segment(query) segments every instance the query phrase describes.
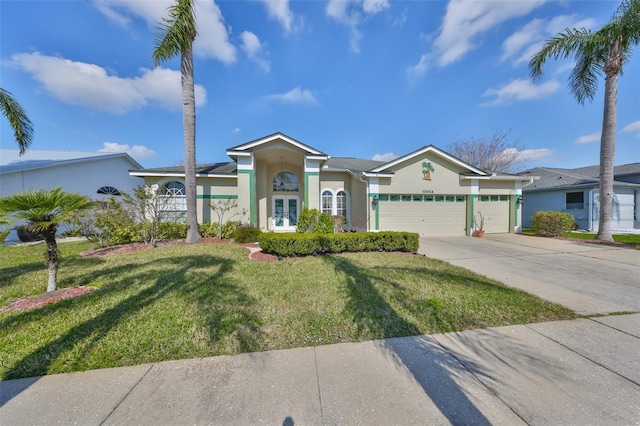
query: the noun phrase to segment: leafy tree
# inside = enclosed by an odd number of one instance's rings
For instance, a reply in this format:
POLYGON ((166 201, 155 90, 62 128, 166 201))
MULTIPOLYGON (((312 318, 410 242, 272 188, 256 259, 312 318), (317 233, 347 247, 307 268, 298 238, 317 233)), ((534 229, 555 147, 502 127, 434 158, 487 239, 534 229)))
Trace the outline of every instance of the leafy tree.
POLYGON ((152 55, 154 66, 180 55, 181 59, 181 72, 185 161, 184 159, 188 231, 187 232, 186 243, 194 243, 201 239, 198 228, 196 194, 196 173, 195 140, 196 120, 193 63, 193 42, 197 36, 196 21, 194 10, 194 0, 177 0, 175 4, 169 8, 169 18, 163 18, 163 22, 158 27, 160 32, 152 55))
POLYGON ((640 0, 624 0, 619 6, 611 20, 597 31, 592 31, 584 28, 578 29, 567 29, 549 40, 531 59, 529 65, 532 79, 539 79, 543 74, 542 67, 549 58, 555 59, 573 57, 576 63, 569 77, 569 89, 580 105, 587 100, 592 101, 598 88, 598 78, 603 72, 605 77, 604 110, 600 149, 600 189, 599 194, 600 206, 599 229, 596 239, 612 241, 611 225, 613 194, 614 165, 616 134, 618 77, 622 72, 624 63, 630 59, 633 47, 640 43, 640 0))
POLYGON ((517 141, 511 142, 506 139, 510 132, 495 131, 493 135, 489 137, 473 138, 456 141, 448 146, 447 151, 456 157, 475 167, 488 172, 500 172, 505 173, 514 172, 516 164, 528 160, 522 157, 522 148, 517 141))
POLYGON ((229 198, 229 199, 223 201, 211 202, 209 204, 210 208, 216 215, 218 219, 219 238, 222 239, 223 235, 224 225, 228 222, 233 218, 237 216, 243 217, 246 213, 246 209, 238 210, 238 205, 237 200, 229 198), (232 212, 233 210, 233 214, 225 219, 226 213, 232 212))
POLYGON ((0 212, 11 216, 15 219, 21 219, 26 220, 25 229, 44 238, 47 248, 45 255, 45 260, 48 265, 49 273, 47 291, 55 291, 57 286, 57 274, 60 258, 60 254, 55 237, 58 225, 63 222, 68 221, 75 212, 82 210, 89 209, 93 204, 89 198, 74 192, 72 193, 63 191, 61 187, 50 190, 27 190, 0 198, 0 212))
POLYGON ((169 221, 174 221, 183 219, 183 213, 175 211, 176 196, 163 194, 162 188, 158 188, 150 185, 138 185, 133 192, 133 196, 123 193, 123 204, 129 215, 133 217, 139 228, 140 237, 145 244, 150 244, 155 247, 161 238, 161 223, 169 221))
POLYGON ((23 108, 13 97, 11 93, 1 88, 0 89, 0 107, 4 116, 8 119, 10 125, 14 132, 15 138, 20 150, 20 155, 24 154, 27 148, 31 145, 33 137, 33 125, 23 108))

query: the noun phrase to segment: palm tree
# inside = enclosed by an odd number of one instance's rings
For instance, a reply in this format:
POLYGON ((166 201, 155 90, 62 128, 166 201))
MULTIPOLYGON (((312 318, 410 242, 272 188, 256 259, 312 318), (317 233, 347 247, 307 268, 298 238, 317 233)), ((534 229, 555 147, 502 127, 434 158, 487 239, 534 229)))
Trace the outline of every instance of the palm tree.
POLYGON ((605 78, 604 111, 600 150, 599 230, 596 239, 612 241, 611 226, 611 218, 613 195, 614 165, 616 134, 618 76, 622 73, 622 67, 631 57, 633 47, 640 42, 640 0, 624 0, 619 6, 610 22, 595 32, 585 29, 567 29, 549 40, 531 59, 529 65, 531 76, 535 80, 542 76, 542 67, 547 59, 575 57, 576 64, 569 77, 569 89, 580 105, 587 100, 593 100, 598 87, 598 77, 604 72, 605 78))
POLYGON ((45 255, 45 259, 48 265, 49 273, 47 291, 55 291, 57 286, 57 274, 60 258, 60 254, 55 237, 58 225, 69 219, 75 212, 90 208, 93 204, 90 199, 78 193, 64 192, 61 187, 50 190, 30 190, 24 191, 0 198, 0 213, 8 215, 12 215, 14 219, 22 219, 27 220, 26 229, 44 238, 47 248, 45 255))
POLYGON ((188 229, 186 243, 194 243, 201 239, 198 228, 196 205, 196 185, 195 130, 196 123, 193 63, 193 42, 197 34, 194 10, 194 0, 177 0, 176 4, 169 8, 169 18, 163 18, 163 22, 158 27, 160 33, 156 41, 156 46, 152 56, 155 66, 180 54, 181 60, 181 73, 183 112, 183 121, 185 160, 185 181, 188 229))
POLYGON ((1 88, 0 89, 0 107, 4 116, 8 119, 10 125, 14 131, 15 138, 20 150, 20 155, 24 154, 26 150, 32 142, 33 134, 33 125, 23 108, 13 97, 11 93, 1 88))

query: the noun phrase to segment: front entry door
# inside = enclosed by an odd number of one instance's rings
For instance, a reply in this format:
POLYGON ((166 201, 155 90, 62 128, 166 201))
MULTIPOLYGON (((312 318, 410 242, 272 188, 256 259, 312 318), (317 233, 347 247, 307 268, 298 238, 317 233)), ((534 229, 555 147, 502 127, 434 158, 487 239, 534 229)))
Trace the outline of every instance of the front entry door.
POLYGON ((273 196, 273 208, 274 230, 277 231, 294 231, 296 230, 298 215, 298 197, 294 196, 273 196))

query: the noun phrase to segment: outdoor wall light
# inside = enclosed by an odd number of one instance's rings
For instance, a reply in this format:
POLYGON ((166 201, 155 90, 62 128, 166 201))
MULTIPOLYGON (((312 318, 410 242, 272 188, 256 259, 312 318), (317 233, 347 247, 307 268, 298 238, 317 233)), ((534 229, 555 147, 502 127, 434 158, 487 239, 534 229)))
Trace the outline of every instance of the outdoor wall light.
POLYGON ((373 209, 377 209, 376 208, 378 204, 378 200, 379 201, 377 196, 374 196, 371 203, 373 209))
POLYGON ((524 197, 520 196, 517 201, 518 204, 520 205, 524 204, 524 197))

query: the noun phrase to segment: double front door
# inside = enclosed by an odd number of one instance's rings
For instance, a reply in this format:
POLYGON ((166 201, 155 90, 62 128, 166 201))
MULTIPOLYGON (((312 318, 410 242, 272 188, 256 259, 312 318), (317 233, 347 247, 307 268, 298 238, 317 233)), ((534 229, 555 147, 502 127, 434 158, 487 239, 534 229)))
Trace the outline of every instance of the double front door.
POLYGON ((299 201, 297 196, 273 196, 273 209, 274 231, 295 231, 297 226, 299 210, 299 201))

